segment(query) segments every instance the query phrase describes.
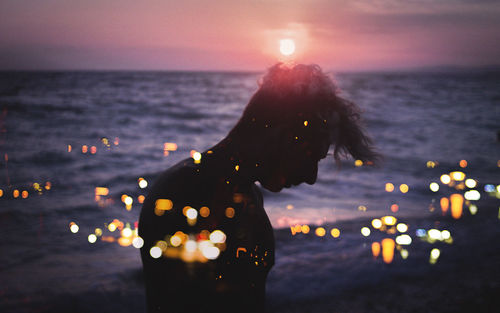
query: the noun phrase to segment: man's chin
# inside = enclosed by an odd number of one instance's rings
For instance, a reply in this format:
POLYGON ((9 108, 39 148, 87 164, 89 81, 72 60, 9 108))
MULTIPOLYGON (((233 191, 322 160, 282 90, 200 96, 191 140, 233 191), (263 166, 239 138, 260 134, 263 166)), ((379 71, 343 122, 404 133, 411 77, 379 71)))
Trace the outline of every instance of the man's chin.
POLYGON ((273 192, 280 192, 283 188, 284 187, 283 185, 273 184, 261 183, 261 186, 265 188, 267 190, 273 192))

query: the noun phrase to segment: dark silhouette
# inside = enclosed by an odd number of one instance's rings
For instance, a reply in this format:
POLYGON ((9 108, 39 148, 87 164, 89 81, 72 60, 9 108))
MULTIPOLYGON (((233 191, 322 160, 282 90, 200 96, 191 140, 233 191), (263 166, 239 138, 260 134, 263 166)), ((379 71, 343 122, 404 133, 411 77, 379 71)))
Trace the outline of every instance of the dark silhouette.
POLYGON ((273 230, 263 207, 262 195, 255 183, 259 181, 264 188, 274 192, 303 182, 314 184, 317 177, 318 162, 326 156, 331 145, 336 161, 346 154, 367 162, 374 162, 377 158, 370 140, 359 125, 359 110, 356 105, 337 96, 336 87, 317 65, 286 66, 277 63, 260 82, 260 87, 251 99, 238 123, 222 141, 202 154, 199 162, 197 156, 183 161, 164 172, 154 185, 144 203, 139 222, 139 234, 144 240, 141 256, 143 261, 148 312, 265 312, 265 285, 267 275, 274 263, 274 243, 273 230))

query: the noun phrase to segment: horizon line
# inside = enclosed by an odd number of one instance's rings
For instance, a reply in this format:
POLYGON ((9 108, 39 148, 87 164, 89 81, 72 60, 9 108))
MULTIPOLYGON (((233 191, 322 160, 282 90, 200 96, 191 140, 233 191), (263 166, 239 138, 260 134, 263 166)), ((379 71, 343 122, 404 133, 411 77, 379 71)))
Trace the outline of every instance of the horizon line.
MULTIPOLYGON (((226 73, 257 74, 265 72, 269 66, 262 70, 225 69, 140 69, 119 69, 93 68, 85 69, 81 68, 69 69, 49 69, 21 69, 10 68, 0 69, 0 73, 13 72, 159 72, 182 73, 226 73)), ((353 69, 348 69, 334 70, 324 66, 323 68, 325 72, 347 73, 364 73, 385 72, 389 73, 398 72, 415 72, 438 71, 482 71, 486 70, 493 71, 500 71, 500 62, 499 64, 481 65, 439 65, 419 66, 395 68, 353 69)))

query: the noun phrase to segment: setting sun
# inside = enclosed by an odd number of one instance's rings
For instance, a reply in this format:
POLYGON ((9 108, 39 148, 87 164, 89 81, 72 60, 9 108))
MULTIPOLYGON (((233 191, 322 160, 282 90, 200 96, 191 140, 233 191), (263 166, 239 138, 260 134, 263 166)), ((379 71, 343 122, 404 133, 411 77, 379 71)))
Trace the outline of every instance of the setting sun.
POLYGON ((295 51, 295 42, 291 39, 281 39, 280 42, 280 50, 281 54, 285 56, 289 56, 293 54, 295 51))

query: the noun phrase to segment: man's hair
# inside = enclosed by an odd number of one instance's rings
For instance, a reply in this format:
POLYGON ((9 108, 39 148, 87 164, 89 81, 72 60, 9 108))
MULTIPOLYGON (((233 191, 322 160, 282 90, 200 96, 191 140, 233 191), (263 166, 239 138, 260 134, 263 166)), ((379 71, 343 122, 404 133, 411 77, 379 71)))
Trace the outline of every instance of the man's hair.
POLYGON ((306 128, 310 139, 327 140, 334 148, 334 157, 338 162, 342 156, 351 155, 355 158, 364 161, 375 162, 378 158, 378 154, 374 151, 371 139, 367 136, 360 124, 360 109, 353 103, 339 97, 337 88, 330 77, 324 73, 318 65, 306 65, 300 64, 291 66, 279 63, 270 68, 267 73, 259 82, 259 88, 248 103, 240 120, 230 134, 248 140, 254 139, 259 140, 267 139, 273 130, 281 131, 285 130, 292 134, 302 133, 306 128))

